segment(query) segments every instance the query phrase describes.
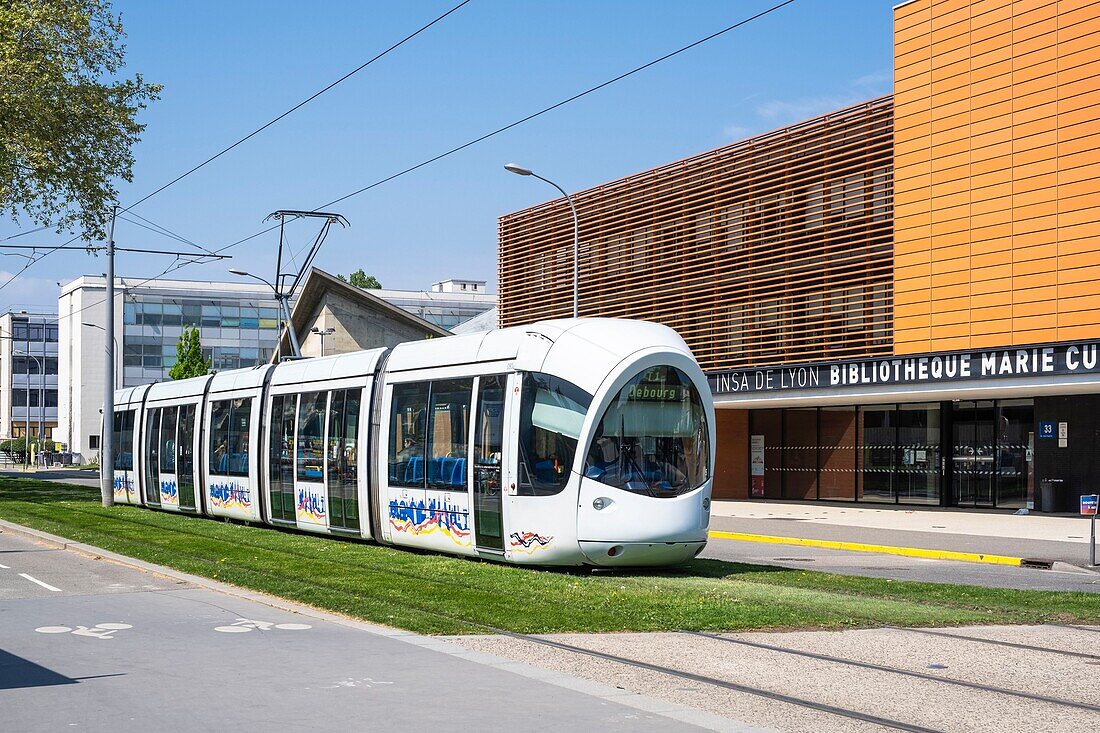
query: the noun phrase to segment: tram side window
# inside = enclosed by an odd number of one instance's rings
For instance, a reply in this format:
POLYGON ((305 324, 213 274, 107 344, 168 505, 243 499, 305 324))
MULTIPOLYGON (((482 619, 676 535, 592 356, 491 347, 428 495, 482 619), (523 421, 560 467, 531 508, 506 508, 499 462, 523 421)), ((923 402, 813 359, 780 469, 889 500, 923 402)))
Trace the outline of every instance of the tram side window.
POLYGON ((113 445, 112 449, 114 460, 114 470, 128 471, 133 470, 133 436, 134 410, 127 410, 114 413, 113 445))
POLYGON ((429 489, 452 490, 465 487, 467 483, 468 434, 473 379, 451 379, 431 382, 427 459, 427 482, 429 489))
POLYGON ((427 406, 429 391, 429 382, 394 384, 392 393, 389 438, 389 485, 396 486, 423 487, 425 479, 424 459, 425 451, 427 406))
POLYGON ((236 399, 211 402, 210 459, 211 473, 217 475, 248 476, 249 434, 251 414, 251 398, 236 399))
POLYGON ((554 376, 538 373, 529 373, 524 376, 521 400, 519 446, 520 450, 518 494, 532 496, 552 495, 560 492, 566 485, 576 452, 581 428, 592 397, 577 386, 554 376))
POLYGON ((164 473, 176 473, 176 428, 178 412, 178 408, 171 407, 162 409, 162 416, 160 434, 160 471, 164 473))
POLYGON ((310 392, 301 395, 298 424, 296 449, 297 477, 299 481, 319 482, 323 479, 324 439, 324 432, 328 392, 310 392))

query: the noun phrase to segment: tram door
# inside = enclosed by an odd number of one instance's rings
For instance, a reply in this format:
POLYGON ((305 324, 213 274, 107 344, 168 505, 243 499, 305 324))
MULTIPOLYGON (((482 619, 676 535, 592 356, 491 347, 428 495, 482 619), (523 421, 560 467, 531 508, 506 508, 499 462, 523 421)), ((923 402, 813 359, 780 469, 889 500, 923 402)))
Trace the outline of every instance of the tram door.
POLYGON ((505 397, 507 393, 507 375, 490 375, 480 377, 475 417, 474 466, 474 510, 476 547, 503 552, 502 486, 503 487, 505 397))

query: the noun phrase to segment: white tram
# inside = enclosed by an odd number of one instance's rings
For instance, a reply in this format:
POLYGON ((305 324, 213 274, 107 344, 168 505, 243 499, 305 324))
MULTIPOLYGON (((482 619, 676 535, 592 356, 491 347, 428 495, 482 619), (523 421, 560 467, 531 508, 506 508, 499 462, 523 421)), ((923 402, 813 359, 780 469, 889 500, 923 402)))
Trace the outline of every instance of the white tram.
POLYGON ((646 322, 605 319, 545 321, 528 326, 402 344, 394 348, 294 361, 117 391, 114 421, 114 500, 177 512, 223 517, 509 562, 552 565, 631 566, 673 564, 692 558, 707 540, 714 451, 714 414, 706 380, 684 341, 672 329, 646 322))

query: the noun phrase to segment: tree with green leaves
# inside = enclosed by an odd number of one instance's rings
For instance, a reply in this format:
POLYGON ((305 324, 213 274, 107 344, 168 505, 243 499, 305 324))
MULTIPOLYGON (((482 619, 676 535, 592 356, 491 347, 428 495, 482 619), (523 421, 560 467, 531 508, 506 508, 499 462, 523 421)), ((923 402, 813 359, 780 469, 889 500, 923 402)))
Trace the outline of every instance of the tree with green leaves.
POLYGON ((367 275, 363 269, 359 269, 346 278, 342 275, 337 275, 338 279, 351 285, 363 289, 381 289, 383 285, 372 275, 367 275))
POLYGON ((85 240, 103 239, 112 204, 117 201, 116 179, 132 181, 133 149, 145 127, 135 119, 148 102, 158 99, 161 86, 145 82, 140 74, 123 78, 125 45, 121 17, 112 13, 109 0, 0 0, 0 211, 16 219, 23 213, 40 225, 62 231, 79 227, 85 240))
POLYGON ((203 358, 199 328, 185 326, 177 344, 177 358, 176 363, 169 372, 169 377, 174 380, 203 376, 209 373, 211 362, 203 358))

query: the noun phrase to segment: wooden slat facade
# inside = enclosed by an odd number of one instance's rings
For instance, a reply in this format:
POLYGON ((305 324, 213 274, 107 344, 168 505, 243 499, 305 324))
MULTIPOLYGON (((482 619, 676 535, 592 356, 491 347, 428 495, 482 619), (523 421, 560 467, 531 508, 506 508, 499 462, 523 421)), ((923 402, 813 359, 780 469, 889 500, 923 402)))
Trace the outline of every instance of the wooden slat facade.
MULTIPOLYGON (((893 260, 893 97, 884 97, 578 193, 574 198, 580 220, 580 315, 650 319, 672 326, 686 339, 705 370, 891 354, 892 350, 893 260)), ((563 198, 499 218, 499 302, 502 327, 572 314, 572 221, 563 198)))

